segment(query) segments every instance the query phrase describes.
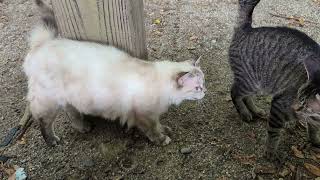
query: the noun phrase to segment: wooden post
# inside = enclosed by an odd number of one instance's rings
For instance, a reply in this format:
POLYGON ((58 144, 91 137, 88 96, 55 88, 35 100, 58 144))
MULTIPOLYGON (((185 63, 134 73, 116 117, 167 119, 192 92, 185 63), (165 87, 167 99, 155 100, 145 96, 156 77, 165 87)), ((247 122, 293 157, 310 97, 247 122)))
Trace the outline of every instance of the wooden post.
POLYGON ((99 42, 115 46, 127 52, 131 55, 143 59, 147 59, 147 52, 145 42, 144 14, 143 7, 143 0, 52 0, 52 5, 56 20, 59 28, 60 34, 64 37, 77 40, 83 40, 99 42))

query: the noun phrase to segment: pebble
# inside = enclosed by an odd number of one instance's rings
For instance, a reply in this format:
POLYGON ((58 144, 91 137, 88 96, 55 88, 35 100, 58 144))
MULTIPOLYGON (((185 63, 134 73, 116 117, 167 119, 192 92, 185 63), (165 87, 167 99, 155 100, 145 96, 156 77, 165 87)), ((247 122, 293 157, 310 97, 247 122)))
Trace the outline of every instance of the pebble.
POLYGON ((86 167, 91 167, 95 165, 94 161, 91 159, 85 159, 83 162, 83 166, 86 167))
POLYGON ((181 148, 180 152, 183 154, 190 154, 192 152, 191 148, 187 147, 185 148, 181 148))

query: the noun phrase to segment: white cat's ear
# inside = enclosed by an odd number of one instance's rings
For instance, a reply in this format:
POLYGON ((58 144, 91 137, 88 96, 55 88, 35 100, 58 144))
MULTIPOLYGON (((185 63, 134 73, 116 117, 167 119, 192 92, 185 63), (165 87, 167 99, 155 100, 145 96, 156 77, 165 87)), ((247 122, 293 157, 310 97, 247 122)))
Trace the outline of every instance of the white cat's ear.
POLYGON ((201 56, 197 59, 187 60, 190 64, 196 67, 199 67, 200 65, 200 61, 202 56, 201 56))
POLYGON ((195 67, 199 67, 200 65, 201 57, 202 57, 201 55, 198 59, 193 62, 193 64, 195 67))
POLYGON ((192 73, 188 72, 182 72, 178 74, 177 81, 178 87, 190 86, 194 86, 195 82, 196 84, 194 76, 192 73))

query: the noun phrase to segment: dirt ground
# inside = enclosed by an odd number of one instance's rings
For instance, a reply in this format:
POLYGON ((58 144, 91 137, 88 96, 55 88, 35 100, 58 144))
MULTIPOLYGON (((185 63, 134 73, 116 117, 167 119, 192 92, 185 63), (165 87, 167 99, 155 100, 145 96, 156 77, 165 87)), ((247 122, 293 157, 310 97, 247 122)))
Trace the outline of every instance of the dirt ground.
MULTIPOLYGON (((185 102, 179 107, 172 107, 161 119, 162 123, 173 128, 172 143, 164 147, 159 147, 152 144, 138 130, 132 130, 128 132, 117 123, 112 123, 102 120, 93 120, 96 126, 92 133, 86 134, 80 134, 72 128, 64 113, 59 114, 56 126, 56 132, 63 140, 63 144, 53 148, 48 147, 40 134, 38 124, 34 123, 27 132, 25 137, 26 143, 16 144, 4 149, 0 149, 0 155, 16 156, 5 164, 24 167, 30 179, 75 179, 231 179, 289 179, 296 176, 302 179, 312 179, 317 177, 305 168, 305 162, 320 167, 319 154, 315 153, 316 149, 302 147, 306 139, 304 128, 296 128, 293 132, 285 134, 285 142, 281 146, 281 151, 287 155, 285 166, 277 167, 265 161, 262 156, 266 134, 266 120, 260 120, 251 124, 243 123, 235 111, 229 95, 229 90, 232 78, 227 59, 227 52, 237 14, 237 0, 145 0, 145 8, 148 52, 150 60, 157 60, 168 59, 176 61, 180 61, 202 55, 202 67, 205 73, 208 92, 204 99, 200 102, 185 102), (183 148, 190 148, 191 153, 183 154, 179 151, 183 148), (160 24, 154 23, 156 19, 160 19, 160 24), (292 147, 298 147, 297 151, 292 151, 292 147)), ((3 139, 7 132, 18 123, 23 114, 27 84, 21 66, 27 51, 26 37, 31 28, 39 19, 38 14, 32 0, 4 0, 0 5, 0 85, 0 138, 3 139)), ((254 22, 255 26, 268 25, 272 26, 279 25, 292 26, 305 32, 320 43, 320 3, 316 0, 263 0, 255 10, 254 22), (288 16, 304 17, 306 21, 300 20, 304 26, 300 26, 292 20, 272 16, 270 13, 288 16)), ((268 98, 258 101, 264 108, 268 108, 268 98)))

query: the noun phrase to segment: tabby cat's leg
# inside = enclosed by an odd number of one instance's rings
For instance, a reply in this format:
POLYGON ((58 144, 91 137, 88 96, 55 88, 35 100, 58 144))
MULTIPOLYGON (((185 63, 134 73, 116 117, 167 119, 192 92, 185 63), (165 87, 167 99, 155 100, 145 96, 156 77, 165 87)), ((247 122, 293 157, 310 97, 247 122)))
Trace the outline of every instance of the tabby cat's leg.
POLYGON ((294 122, 296 120, 295 117, 295 112, 292 108, 291 106, 293 102, 295 94, 296 93, 291 93, 290 91, 286 91, 273 97, 273 99, 271 105, 270 116, 268 124, 267 134, 266 150, 265 154, 266 158, 272 161, 280 161, 281 163, 282 158, 277 151, 278 151, 278 148, 281 136, 283 130, 290 122, 294 122))
POLYGON ((242 120, 248 122, 252 121, 253 120, 251 112, 248 109, 244 102, 245 95, 241 90, 242 88, 237 84, 239 83, 233 83, 231 90, 231 97, 234 105, 240 115, 242 120))
MULTIPOLYGON (((136 119, 136 126, 143 132, 144 132, 151 142, 153 142, 158 145, 166 145, 170 143, 171 141, 171 140, 168 136, 163 134, 163 132, 167 130, 167 128, 162 126, 160 123, 158 118, 157 117, 143 116, 139 116, 139 119, 136 119)), ((170 131, 169 128, 168 131, 170 131)))
POLYGON ((308 136, 309 140, 311 143, 313 145, 320 148, 320 122, 313 120, 309 120, 308 123, 308 129, 307 127, 308 132, 308 136))
POLYGON ((256 106, 253 100, 252 96, 248 96, 244 98, 244 102, 249 110, 252 112, 253 116, 258 117, 266 117, 266 112, 262 109, 256 106))
POLYGON ((68 117, 72 122, 72 124, 73 128, 77 130, 82 133, 86 133, 91 131, 92 129, 92 125, 89 121, 85 120, 83 115, 76 109, 71 105, 68 104, 66 107, 66 109, 68 117))

